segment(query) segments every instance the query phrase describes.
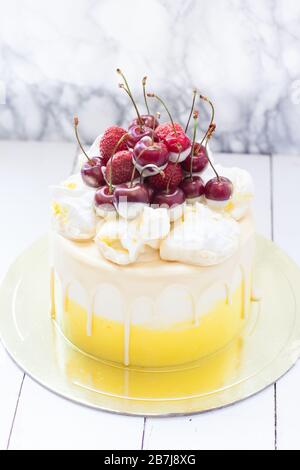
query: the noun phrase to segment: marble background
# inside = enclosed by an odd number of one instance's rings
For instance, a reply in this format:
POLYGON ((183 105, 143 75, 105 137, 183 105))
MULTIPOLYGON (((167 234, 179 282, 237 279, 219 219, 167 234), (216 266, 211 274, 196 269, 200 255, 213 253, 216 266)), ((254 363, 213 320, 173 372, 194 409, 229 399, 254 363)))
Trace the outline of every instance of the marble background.
MULTIPOLYGON (((65 0, 0 0, 0 104, 0 139, 72 140, 72 115, 78 112, 81 122, 81 133, 86 142, 90 141, 106 127, 114 123, 125 124, 134 114, 125 95, 118 88, 118 78, 115 72, 116 67, 121 67, 126 73, 138 100, 142 104, 140 80, 146 73, 149 78, 149 89, 165 97, 176 119, 185 122, 194 85, 216 102, 218 131, 214 143, 215 150, 257 153, 300 153, 300 0, 65 0)), ((207 110, 201 104, 200 113, 202 127, 207 123, 207 110)))

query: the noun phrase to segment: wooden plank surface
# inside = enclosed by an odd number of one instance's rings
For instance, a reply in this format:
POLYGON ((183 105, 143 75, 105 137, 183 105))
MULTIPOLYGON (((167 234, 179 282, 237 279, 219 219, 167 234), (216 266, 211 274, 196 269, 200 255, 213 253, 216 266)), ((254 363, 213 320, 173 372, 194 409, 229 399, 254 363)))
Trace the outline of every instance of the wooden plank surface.
MULTIPOLYGON (((300 170, 300 156, 296 157, 281 156, 273 157, 274 224, 274 241, 287 252, 296 263, 300 266, 300 201, 299 192, 300 170)), ((300 363, 298 363, 287 375, 278 382, 277 387, 277 429, 278 449, 283 450, 300 450, 300 363)))
MULTIPOLYGON (((0 173, 1 177, 0 194, 1 227, 0 266, 0 278, 4 276, 9 266, 16 256, 32 243, 42 234, 48 230, 49 215, 48 186, 63 178, 70 171, 75 153, 75 146, 70 144, 43 144, 20 142, 0 142, 0 173)), ((23 374, 8 357, 0 343, 0 376, 1 380, 0 391, 0 449, 5 449, 8 443, 11 430, 21 389, 23 374)))

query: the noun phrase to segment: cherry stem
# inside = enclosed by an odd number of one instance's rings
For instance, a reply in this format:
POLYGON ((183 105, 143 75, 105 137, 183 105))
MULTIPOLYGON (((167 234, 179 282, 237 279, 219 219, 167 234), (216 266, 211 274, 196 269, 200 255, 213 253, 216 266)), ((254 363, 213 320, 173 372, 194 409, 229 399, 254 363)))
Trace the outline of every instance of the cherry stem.
POLYGON ((137 106, 132 94, 132 93, 127 80, 125 76, 121 70, 119 69, 117 69, 117 73, 123 78, 125 85, 123 84, 120 85, 120 88, 124 89, 127 93, 131 100, 137 114, 140 125, 142 128, 143 123, 137 106))
POLYGON ((167 113, 173 126, 176 137, 178 136, 176 129, 173 119, 168 108, 165 103, 158 95, 151 93, 147 93, 147 96, 152 98, 156 98, 163 106, 167 113))
POLYGON ((220 178, 216 170, 209 157, 207 149, 208 142, 212 136, 214 131, 215 131, 216 127, 214 123, 215 113, 215 109, 213 104, 211 100, 204 96, 200 94, 199 96, 201 100, 205 101, 206 102, 210 105, 211 109, 211 118, 209 126, 202 140, 199 145, 201 148, 201 146, 204 142, 206 139, 205 147, 206 155, 211 166, 218 179, 220 179, 220 178))
POLYGON ((82 143, 81 142, 79 137, 78 130, 79 120, 77 116, 75 116, 74 119, 74 128, 77 141, 83 153, 86 157, 89 162, 92 162, 92 160, 88 155, 83 147, 82 143))
MULTIPOLYGON (((154 145, 154 140, 155 124, 155 120, 153 121, 152 136, 152 145, 154 145)), ((157 111, 156 116, 156 117, 159 122, 160 117, 160 113, 158 112, 157 111)))
POLYGON ((113 190, 113 182, 112 184, 113 176, 113 160, 116 153, 119 147, 123 141, 128 138, 128 134, 126 133, 121 137, 115 146, 113 150, 112 155, 110 161, 110 172, 109 189, 109 193, 112 194, 113 190))
POLYGON ((213 164, 212 163, 208 154, 207 146, 209 141, 211 138, 216 128, 215 124, 212 124, 209 131, 205 145, 205 149, 206 155, 211 166, 218 180, 220 180, 220 177, 213 164))
POLYGON ((146 91, 146 87, 147 77, 145 76, 142 81, 143 91, 144 98, 145 104, 147 111, 148 115, 150 115, 149 105, 148 104, 146 91))
POLYGON ((167 185, 166 192, 168 193, 170 188, 170 184, 173 177, 175 173, 176 168, 179 162, 181 154, 181 149, 176 160, 172 173, 170 175, 167 185))
POLYGON ((194 153, 196 138, 198 123, 198 118, 199 114, 198 111, 195 111, 193 116, 194 122, 194 126, 193 137, 191 154, 190 173, 190 177, 192 180, 193 172, 193 163, 194 153))
POLYGON ((152 169, 158 170, 158 171, 163 178, 165 174, 163 170, 160 169, 157 165, 153 164, 149 164, 144 166, 140 174, 140 183, 143 183, 143 175, 144 171, 151 168, 152 169))
POLYGON ((212 125, 214 121, 215 113, 215 109, 213 103, 206 97, 202 95, 199 95, 200 99, 208 103, 211 107, 212 112, 211 117, 210 123, 206 132, 201 142, 200 141, 200 146, 201 146, 207 137, 210 131, 212 125))
POLYGON ((193 99, 191 108, 189 116, 185 129, 185 133, 187 132, 190 122, 191 118, 193 114, 195 102, 197 94, 197 90, 195 88, 193 91, 193 99))

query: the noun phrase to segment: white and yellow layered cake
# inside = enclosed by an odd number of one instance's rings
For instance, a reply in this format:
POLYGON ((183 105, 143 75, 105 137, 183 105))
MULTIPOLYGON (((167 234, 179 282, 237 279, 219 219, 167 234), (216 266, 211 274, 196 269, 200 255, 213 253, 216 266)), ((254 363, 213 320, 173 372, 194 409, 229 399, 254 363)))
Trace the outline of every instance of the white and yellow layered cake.
POLYGON ((194 90, 192 108, 185 129, 173 120, 163 100, 154 94, 145 94, 146 78, 142 79, 147 115, 140 114, 124 74, 118 69, 123 82, 120 87, 126 91, 137 112, 137 118, 130 123, 127 130, 116 126, 109 127, 95 142, 89 153, 85 152, 78 135, 78 118, 74 119, 76 137, 83 153, 78 172, 52 190, 53 235, 52 240, 52 315, 65 336, 74 346, 92 357, 126 366, 153 368, 168 367, 191 363, 215 353, 237 338, 249 316, 250 309, 254 247, 254 225, 250 206, 253 195, 252 179, 246 171, 238 168, 226 168, 215 164, 208 143, 216 128, 214 121, 215 111, 211 101, 194 90), (195 108, 197 97, 211 107, 211 120, 202 141, 197 142, 198 112, 195 108), (150 114, 146 96, 157 99, 166 109, 171 121, 160 124, 157 116, 150 114), (189 129, 192 115, 194 120, 193 132, 189 129))
MULTIPOLYGON (((64 334, 76 347, 94 357, 128 366, 154 367, 173 366, 188 363, 218 351, 238 336, 248 318, 251 298, 252 270, 254 251, 254 224, 249 206, 253 191, 251 179, 246 171, 235 168, 224 168, 217 166, 218 172, 230 176, 234 186, 234 193, 223 211, 211 209, 205 201, 185 204, 180 217, 174 222, 170 222, 169 209, 145 207, 139 216, 132 220, 127 220, 114 213, 105 218, 97 217, 94 208, 94 190, 85 186, 79 174, 71 177, 53 190, 53 211, 54 229, 52 239, 53 269, 52 284, 52 314, 64 334)), ((208 168, 202 175, 204 181, 212 177, 208 168)))

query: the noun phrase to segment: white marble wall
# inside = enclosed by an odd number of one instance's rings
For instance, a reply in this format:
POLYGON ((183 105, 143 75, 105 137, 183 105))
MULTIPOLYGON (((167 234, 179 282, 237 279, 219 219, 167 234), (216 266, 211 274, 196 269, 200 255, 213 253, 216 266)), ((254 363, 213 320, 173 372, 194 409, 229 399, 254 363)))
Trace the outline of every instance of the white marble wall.
MULTIPOLYGON (((216 103, 218 131, 214 145, 217 150, 239 152, 281 152, 300 153, 300 0, 0 0, 0 104, 0 135, 2 139, 72 139, 72 115, 78 112, 81 119, 81 131, 87 142, 111 123, 124 123, 134 115, 126 98, 117 87, 118 81, 115 70, 118 65, 126 72, 139 101, 141 97, 140 79, 146 73, 149 77, 149 88, 166 97, 176 119, 185 121, 193 87, 197 86, 202 92, 212 97, 216 103)), ((207 117, 205 110, 201 107, 203 126, 207 117)))

